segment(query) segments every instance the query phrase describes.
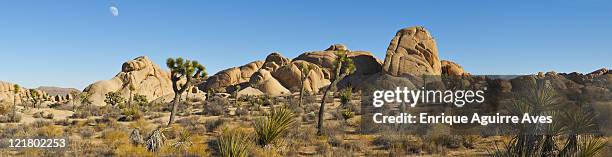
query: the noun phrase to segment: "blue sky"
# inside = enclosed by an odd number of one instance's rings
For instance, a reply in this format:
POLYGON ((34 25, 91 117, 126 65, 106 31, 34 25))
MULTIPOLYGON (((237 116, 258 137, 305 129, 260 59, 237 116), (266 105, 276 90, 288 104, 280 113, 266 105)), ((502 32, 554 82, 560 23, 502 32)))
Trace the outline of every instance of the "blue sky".
POLYGON ((383 61, 386 48, 396 31, 404 27, 419 25, 425 26, 437 40, 441 58, 457 62, 472 74, 526 74, 540 71, 577 72, 588 72, 604 67, 611 68, 612 48, 612 2, 604 0, 514 1, 501 2, 488 0, 480 1, 421 0, 381 1, 292 1, 288 0, 270 1, 236 0, 220 1, 97 0, 47 1, 2 1, 0 12, 0 80, 17 83, 32 88, 43 85, 82 88, 93 82, 112 78, 119 71, 123 62, 145 54, 163 67, 166 58, 179 56, 198 60, 205 65, 210 73, 263 58, 271 52, 280 52, 291 59, 306 51, 322 50, 335 43, 344 43, 352 50, 363 50, 370 51, 383 61), (119 16, 112 16, 108 8, 114 4, 119 10, 119 16))

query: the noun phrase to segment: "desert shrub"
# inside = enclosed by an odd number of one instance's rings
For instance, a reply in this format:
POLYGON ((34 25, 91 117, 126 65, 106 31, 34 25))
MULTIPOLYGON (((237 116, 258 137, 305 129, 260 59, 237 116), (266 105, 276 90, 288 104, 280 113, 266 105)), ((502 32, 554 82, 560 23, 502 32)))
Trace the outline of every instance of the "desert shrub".
POLYGON ((64 131, 62 127, 54 125, 49 125, 38 129, 38 136, 47 137, 60 137, 64 135, 64 131))
POLYGON ((243 116, 248 115, 249 111, 246 109, 242 107, 238 107, 235 111, 235 115, 238 116, 243 116))
POLYGON ((130 107, 132 108, 127 108, 121 109, 121 117, 117 119, 120 121, 131 121, 141 119, 142 115, 138 107, 130 107))
POLYGON ((226 123, 228 120, 221 118, 217 118, 219 119, 207 120, 204 124, 204 126, 207 128, 205 129, 209 132, 212 132, 218 128, 222 125, 226 123))
POLYGON ((0 115, 0 123, 13 123, 20 122, 22 118, 22 115, 19 113, 17 113, 13 116, 12 112, 10 112, 6 115, 0 115))
POLYGON ((2 102, 1 104, 0 102, 0 115, 6 115, 10 112, 12 112, 11 106, 7 104, 2 102))
POLYGON ((463 138, 463 142, 462 143, 465 148, 473 149, 475 148, 475 144, 480 140, 480 136, 478 135, 468 135, 463 138))
POLYGON ((36 128, 40 128, 52 125, 54 124, 50 121, 46 120, 35 120, 34 122, 30 124, 32 127, 36 128))
POLYGON ((352 98, 353 94, 352 96, 352 90, 349 86, 349 88, 347 88, 341 91, 339 94, 340 99, 342 104, 346 104, 350 102, 352 98))
POLYGON ((443 135, 435 137, 434 136, 433 140, 436 144, 449 148, 457 148, 461 147, 464 141, 462 137, 458 135, 443 135))
POLYGON ((95 132, 93 128, 89 127, 82 127, 79 131, 79 133, 81 136, 82 137, 86 139, 87 139, 93 136, 94 134, 95 136, 95 132))
POLYGON ((243 132, 239 130, 225 130, 218 138, 217 146, 219 151, 220 156, 225 157, 244 157, 248 156, 248 154, 247 150, 248 146, 249 136, 247 135, 243 132))
POLYGON ((285 108, 281 108, 272 110, 269 116, 259 119, 253 122, 253 126, 257 135, 257 143, 262 146, 266 146, 273 143, 277 138, 281 136, 285 133, 287 129, 295 123, 294 114, 289 109, 285 108))
POLYGON ((49 113, 49 114, 43 116, 43 118, 48 119, 53 119, 54 118, 54 114, 53 113, 49 113))
POLYGON ((35 113, 31 116, 34 118, 42 118, 43 116, 43 112, 38 112, 36 113, 35 113))
POLYGON ((92 116, 102 116, 106 111, 104 110, 100 107, 92 105, 81 105, 83 106, 79 106, 76 111, 71 117, 72 118, 86 118, 92 116))
POLYGON ((347 120, 354 117, 354 112, 353 112, 349 109, 343 109, 341 112, 341 114, 345 121, 346 120, 347 120))
POLYGON ((72 124, 69 119, 58 119, 60 120, 55 120, 54 123, 56 125, 67 126, 72 125, 72 124))
POLYGON ((317 95, 312 94, 314 95, 305 95, 303 100, 305 104, 312 104, 317 103, 316 96, 317 95))
POLYGON ((224 106, 219 105, 209 104, 204 106, 204 110, 203 111, 205 115, 220 116, 225 114, 225 110, 224 106))

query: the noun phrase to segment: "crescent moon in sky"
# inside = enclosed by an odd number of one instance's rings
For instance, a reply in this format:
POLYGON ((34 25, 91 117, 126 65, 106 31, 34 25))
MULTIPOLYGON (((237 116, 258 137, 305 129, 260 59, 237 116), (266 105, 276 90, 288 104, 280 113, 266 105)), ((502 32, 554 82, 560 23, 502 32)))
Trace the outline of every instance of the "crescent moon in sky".
POLYGON ((119 12, 118 8, 114 6, 110 6, 112 7, 109 7, 109 9, 112 15, 114 16, 118 16, 119 12))

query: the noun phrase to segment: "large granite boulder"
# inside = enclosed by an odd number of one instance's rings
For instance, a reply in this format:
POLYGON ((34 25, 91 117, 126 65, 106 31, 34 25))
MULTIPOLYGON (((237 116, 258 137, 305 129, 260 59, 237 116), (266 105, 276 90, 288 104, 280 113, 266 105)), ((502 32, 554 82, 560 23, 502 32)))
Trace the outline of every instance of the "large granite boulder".
POLYGON ((460 76, 469 75, 460 65, 454 62, 445 60, 442 60, 441 62, 441 66, 442 74, 454 76, 460 76))
POLYGON ((424 27, 416 26, 418 27, 410 27, 399 30, 391 41, 387 50, 383 66, 383 71, 388 74, 395 76, 402 76, 403 74, 428 75, 441 75, 441 63, 438 56, 438 50, 434 39, 424 27))
POLYGON ((282 85, 290 90, 295 92, 300 91, 301 84, 300 82, 302 73, 300 69, 299 70, 299 65, 304 64, 310 66, 315 68, 311 69, 309 74, 307 78, 305 79, 304 83, 304 87, 306 92, 318 92, 320 88, 329 84, 330 82, 329 80, 324 78, 324 73, 322 69, 318 66, 312 63, 307 62, 302 60, 298 60, 290 63, 290 64, 283 66, 279 68, 275 71, 271 73, 273 77, 279 81, 282 85))
POLYGON ((250 63, 249 63, 239 67, 235 67, 231 68, 221 71, 210 77, 203 83, 199 85, 198 84, 199 88, 205 90, 203 91, 213 90, 217 92, 231 92, 229 88, 232 88, 237 85, 242 83, 249 82, 251 75, 261 68, 264 63, 263 61, 255 61, 250 63))
POLYGON ((273 96, 279 96, 291 94, 289 90, 283 86, 273 77, 269 71, 264 69, 260 69, 260 70, 252 75, 249 82, 251 86, 251 87, 255 88, 268 95, 273 96))
POLYGON ((173 93, 171 79, 170 81, 169 73, 163 70, 146 56, 142 56, 123 63, 121 71, 116 76, 109 80, 98 81, 90 85, 82 91, 85 92, 89 95, 88 99, 95 105, 99 105, 102 106, 107 104, 104 101, 106 93, 110 92, 119 92, 125 98, 129 97, 130 92, 128 87, 132 86, 136 89, 132 93, 146 96, 148 100, 153 100, 159 97, 173 93))
POLYGON ((265 69, 271 72, 272 72, 281 67, 290 63, 291 61, 291 60, 282 56, 281 54, 275 52, 270 54, 269 54, 266 58, 264 63, 262 69, 265 69))

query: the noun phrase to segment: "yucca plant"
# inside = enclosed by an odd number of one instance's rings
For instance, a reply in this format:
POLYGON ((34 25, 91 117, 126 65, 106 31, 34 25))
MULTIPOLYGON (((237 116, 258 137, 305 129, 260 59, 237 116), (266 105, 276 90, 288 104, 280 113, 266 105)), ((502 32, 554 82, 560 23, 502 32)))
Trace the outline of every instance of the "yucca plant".
POLYGON ((185 130, 183 130, 179 135, 176 142, 173 144, 172 145, 176 152, 177 151, 187 151, 187 149, 193 145, 191 138, 191 134, 189 131, 185 130))
POLYGON ((217 145, 220 153, 220 156, 225 157, 246 157, 248 154, 247 150, 249 139, 250 139, 248 135, 247 135, 242 132, 235 130, 224 130, 221 135, 218 139, 217 145))
POLYGON ((146 147, 148 151, 153 152, 159 152, 161 149, 165 144, 166 138, 162 131, 162 128, 158 128, 149 136, 145 144, 146 147))
POLYGON ((579 146, 577 152, 575 156, 578 157, 591 157, 599 155, 603 152, 604 148, 606 145, 606 141, 599 138, 593 137, 583 137, 582 141, 579 144, 579 146))
POLYGON ((253 123, 254 128, 257 135, 257 144, 258 144, 264 147, 275 142, 277 139, 285 133, 287 129, 295 123, 294 114, 292 111, 286 108, 279 108, 277 109, 273 109, 270 115, 266 117, 255 120, 253 123))

